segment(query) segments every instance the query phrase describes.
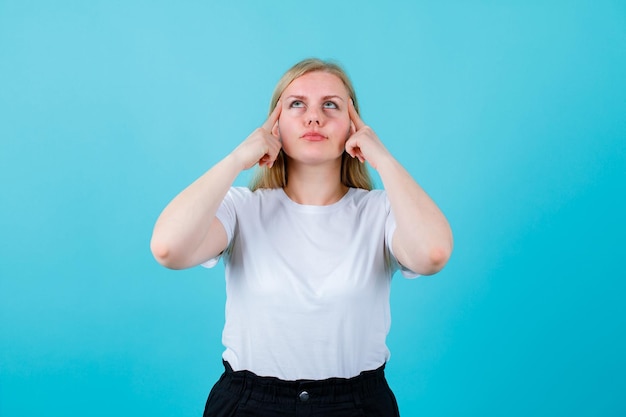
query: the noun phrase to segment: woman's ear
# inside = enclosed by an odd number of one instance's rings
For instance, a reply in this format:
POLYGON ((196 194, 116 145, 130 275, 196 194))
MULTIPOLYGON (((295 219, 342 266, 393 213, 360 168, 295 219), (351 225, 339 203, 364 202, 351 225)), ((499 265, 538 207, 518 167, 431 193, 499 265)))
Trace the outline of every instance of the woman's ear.
POLYGON ((274 125, 271 132, 273 135, 280 138, 279 126, 278 121, 274 124, 274 125))

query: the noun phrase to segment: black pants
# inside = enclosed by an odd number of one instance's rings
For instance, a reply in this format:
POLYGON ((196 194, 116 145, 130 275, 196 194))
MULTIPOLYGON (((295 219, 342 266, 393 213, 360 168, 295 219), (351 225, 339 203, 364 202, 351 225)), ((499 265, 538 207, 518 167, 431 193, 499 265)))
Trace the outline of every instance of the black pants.
POLYGON ((326 417, 400 417, 395 397, 388 385, 384 375, 384 365, 375 370, 363 372, 358 376, 349 379, 333 378, 316 381, 301 380, 297 381, 286 381, 271 377, 261 377, 249 371, 233 371, 228 363, 224 361, 225 371, 209 394, 204 413, 204 417, 326 417))

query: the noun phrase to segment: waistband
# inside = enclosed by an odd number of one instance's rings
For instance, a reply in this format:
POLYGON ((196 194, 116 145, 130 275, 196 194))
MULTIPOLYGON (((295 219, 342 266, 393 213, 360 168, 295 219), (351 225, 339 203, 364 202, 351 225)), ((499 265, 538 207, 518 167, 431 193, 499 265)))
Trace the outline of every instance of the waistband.
POLYGON ((247 370, 239 371, 234 371, 227 361, 223 361, 225 369, 220 381, 227 390, 241 397, 246 401, 250 400, 267 403, 298 403, 327 404, 353 401, 358 404, 362 399, 375 394, 382 389, 388 389, 387 383, 384 372, 385 364, 374 370, 365 371, 352 378, 331 378, 320 380, 305 380, 287 381, 274 377, 259 376, 247 370))

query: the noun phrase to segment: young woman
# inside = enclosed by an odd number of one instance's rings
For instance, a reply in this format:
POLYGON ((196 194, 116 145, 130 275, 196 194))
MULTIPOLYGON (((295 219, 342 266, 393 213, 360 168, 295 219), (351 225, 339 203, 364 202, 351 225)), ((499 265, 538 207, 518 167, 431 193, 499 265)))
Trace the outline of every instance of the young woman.
POLYGON ((269 119, 228 155, 178 195, 164 210, 155 225, 151 246, 155 258, 167 268, 182 269, 202 264, 211 268, 222 256, 226 267, 226 321, 223 333, 225 372, 209 394, 204 416, 398 416, 396 401, 385 380, 384 368, 389 355, 385 340, 390 326, 389 290, 392 275, 399 270, 406 278, 437 273, 446 263, 452 251, 452 234, 444 215, 359 116, 356 94, 348 77, 338 65, 316 59, 307 59, 296 64, 281 77, 271 100, 269 119), (258 164, 260 170, 251 188, 232 187, 238 174, 258 164), (385 190, 373 190, 364 161, 378 171, 385 190))

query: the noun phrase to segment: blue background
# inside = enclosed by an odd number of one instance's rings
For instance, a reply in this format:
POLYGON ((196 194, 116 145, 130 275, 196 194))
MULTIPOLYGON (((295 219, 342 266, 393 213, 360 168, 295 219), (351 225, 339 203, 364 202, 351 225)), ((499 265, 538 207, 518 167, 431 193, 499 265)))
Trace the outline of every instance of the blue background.
MULTIPOLYGON (((309 56, 338 59, 353 77, 365 120, 438 203, 453 225, 456 247, 448 267, 438 275, 411 281, 394 277, 388 375, 404 416, 626 416, 626 275, 623 271, 626 201, 626 4, 622 1, 419 1, 407 2, 180 1, 0 1, 0 416, 199 416, 207 394, 222 370, 220 360, 224 302, 223 266, 172 272, 159 266, 149 254, 150 231, 159 212, 176 193, 229 152, 265 119, 271 91, 281 74, 296 61, 309 56)), ((249 174, 237 180, 246 185, 249 174)))

